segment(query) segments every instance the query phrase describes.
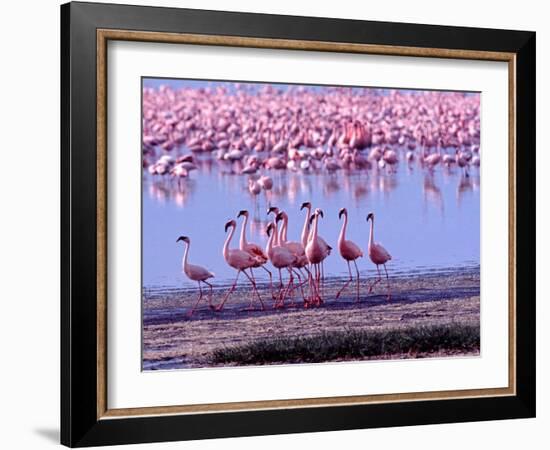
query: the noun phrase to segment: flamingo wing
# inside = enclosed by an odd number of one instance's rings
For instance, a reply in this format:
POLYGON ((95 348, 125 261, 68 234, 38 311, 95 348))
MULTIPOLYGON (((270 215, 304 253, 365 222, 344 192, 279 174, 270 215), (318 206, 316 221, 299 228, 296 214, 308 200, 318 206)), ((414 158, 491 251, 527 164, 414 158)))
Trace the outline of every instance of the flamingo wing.
POLYGON ((299 256, 305 254, 305 252, 304 248, 302 244, 298 242, 291 241, 289 242, 284 243, 284 247, 286 248, 292 253, 297 256, 299 256))
POLYGON ((349 241, 345 241, 345 246, 341 249, 344 251, 341 253, 346 255, 344 256, 348 256, 352 258, 350 259, 355 259, 363 256, 363 252, 359 246, 352 241, 347 240, 349 241))
POLYGON ((209 271, 205 268, 201 266, 196 265, 188 264, 186 273, 192 280, 197 281, 203 281, 210 278, 214 278, 214 274, 209 271))
POLYGON ((374 245, 373 243, 373 248, 375 251, 378 257, 385 262, 392 259, 392 257, 386 249, 380 244, 379 243, 375 243, 374 245))
POLYGON ((332 248, 331 246, 327 244, 327 243, 323 238, 319 236, 318 239, 320 245, 323 250, 323 251, 327 256, 330 255, 332 248))
POLYGON ((262 262, 266 262, 268 259, 268 257, 261 247, 256 244, 248 244, 246 250, 249 254, 255 258, 263 260, 262 262))

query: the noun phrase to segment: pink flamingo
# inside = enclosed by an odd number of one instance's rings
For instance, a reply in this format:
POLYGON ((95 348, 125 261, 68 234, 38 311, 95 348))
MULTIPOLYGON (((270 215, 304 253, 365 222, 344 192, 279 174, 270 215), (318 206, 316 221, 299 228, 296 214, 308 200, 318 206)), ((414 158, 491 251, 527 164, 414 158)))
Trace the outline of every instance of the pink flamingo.
POLYGON ((248 182, 248 187, 250 194, 254 196, 255 197, 261 192, 261 188, 258 182, 252 179, 249 179, 248 182))
POLYGON ((374 286, 381 281, 381 274, 379 269, 379 265, 383 265, 386 275, 387 281, 388 295, 387 299, 391 301, 391 293, 388 274, 386 266, 387 262, 392 259, 391 255, 388 252, 383 246, 379 244, 374 242, 374 215, 372 212, 367 215, 367 223, 370 219, 370 231, 368 247, 368 255, 372 262, 376 265, 378 273, 378 279, 369 286, 369 293, 371 293, 374 286))
MULTIPOLYGON (((242 225, 240 239, 239 249, 248 253, 257 260, 253 268, 261 268, 266 271, 269 277, 270 283, 270 289, 273 298, 273 294, 272 273, 265 266, 265 264, 268 260, 268 256, 262 249, 260 246, 254 243, 248 243, 246 236, 246 229, 248 222, 249 214, 247 210, 241 210, 238 214, 237 218, 244 216, 244 219, 242 225)), ((253 273, 251 268, 252 275, 253 273)))
POLYGON ((393 166, 398 163, 398 159, 397 154, 395 151, 388 148, 384 152, 382 158, 385 162, 387 164, 390 166, 390 171, 394 171, 393 166))
POLYGON ((268 242, 266 247, 266 251, 273 266, 278 269, 281 286, 281 291, 279 295, 279 299, 274 306, 275 308, 284 307, 284 300, 289 291, 294 279, 292 267, 297 262, 297 257, 289 249, 274 243, 276 239, 277 231, 277 226, 273 223, 269 223, 266 231, 269 237, 268 242), (289 273, 289 279, 287 287, 285 289, 282 280, 281 269, 287 269, 289 273))
MULTIPOLYGON (((272 205, 267 211, 267 215, 274 213, 274 217, 273 221, 274 229, 274 234, 272 243, 272 247, 276 247, 280 246, 280 240, 279 242, 280 234, 278 231, 278 225, 277 216, 279 213, 279 208, 272 205)), ((284 285, 282 279, 281 271, 279 269, 279 282, 280 280, 279 289, 279 295, 284 290, 284 285)), ((268 245, 266 245, 266 249, 265 253, 269 255, 268 249, 268 245)))
POLYGON ((463 171, 464 176, 469 177, 468 168, 469 163, 468 159, 464 156, 463 152, 460 152, 457 148, 455 155, 455 159, 457 164, 463 171))
MULTIPOLYGON (((276 215, 275 222, 276 226, 281 219, 283 222, 279 236, 278 244, 283 247, 287 248, 290 252, 296 256, 296 261, 294 262, 292 267, 297 269, 301 272, 302 267, 307 271, 308 262, 302 242, 290 241, 287 240, 288 221, 288 216, 285 211, 281 211, 276 215)), ((295 272, 299 281, 299 285, 302 290, 302 296, 305 300, 303 293, 303 284, 299 273, 295 272)))
POLYGON ((200 293, 196 302, 188 314, 190 317, 204 295, 202 289, 201 282, 210 287, 209 304, 210 308, 214 308, 212 304, 212 293, 213 285, 206 281, 206 280, 214 277, 214 274, 202 266, 194 265, 188 263, 188 256, 190 245, 190 238, 186 236, 180 236, 176 242, 183 241, 186 245, 186 247, 182 262, 182 267, 183 271, 188 278, 198 283, 200 293))
POLYGON ((280 231, 279 240, 279 245, 283 246, 289 249, 290 251, 298 256, 304 254, 305 252, 303 244, 300 242, 292 241, 288 241, 287 237, 288 227, 288 216, 285 211, 280 211, 276 216, 276 220, 277 222, 281 220, 284 221, 280 231))
POLYGON ((338 246, 340 254, 346 261, 347 263, 349 275, 349 279, 337 293, 336 298, 338 299, 340 295, 353 279, 350 264, 350 260, 354 263, 356 272, 357 284, 356 301, 359 302, 359 290, 360 284, 358 267, 357 266, 356 259, 363 256, 363 253, 357 244, 350 240, 346 240, 346 231, 348 223, 348 214, 346 208, 342 208, 339 212, 339 220, 344 214, 344 221, 340 233, 338 241, 338 246))
MULTIPOLYGON (((228 265, 237 270, 237 274, 234 282, 232 286, 225 296, 221 303, 215 308, 219 312, 223 307, 229 296, 235 289, 240 273, 243 272, 253 286, 254 291, 260 302, 263 310, 265 307, 261 298, 257 290, 256 283, 246 271, 246 269, 252 269, 257 263, 257 259, 245 251, 238 249, 230 249, 230 243, 236 228, 236 224, 235 220, 230 220, 225 225, 225 232, 231 227, 231 231, 226 239, 223 249, 223 255, 228 265)), ((252 298, 249 307, 245 310, 252 310, 252 298)))
POLYGON ((317 291, 316 300, 316 304, 322 304, 322 299, 320 294, 319 296, 319 288, 321 275, 320 272, 320 265, 327 255, 327 254, 319 239, 318 232, 318 222, 319 216, 324 217, 323 211, 317 208, 312 216, 313 224, 313 229, 309 237, 305 250, 306 255, 309 262, 314 268, 314 280, 310 271, 309 281, 310 279, 310 299, 312 299, 312 293, 317 291))
POLYGON ((257 182, 261 188, 264 192, 266 197, 266 201, 268 201, 268 191, 270 192, 273 187, 273 182, 272 178, 266 175, 261 175, 257 182))
MULTIPOLYGON (((301 237, 302 243, 304 250, 312 234, 310 225, 313 220, 313 216, 311 216, 311 210, 312 206, 310 202, 304 202, 301 206, 301 211, 305 208, 307 212, 304 223, 301 237)), ((332 250, 332 247, 328 245, 326 241, 320 236, 318 236, 319 243, 323 250, 324 258, 320 265, 321 271, 321 277, 322 283, 324 280, 324 259, 330 255, 332 250)))

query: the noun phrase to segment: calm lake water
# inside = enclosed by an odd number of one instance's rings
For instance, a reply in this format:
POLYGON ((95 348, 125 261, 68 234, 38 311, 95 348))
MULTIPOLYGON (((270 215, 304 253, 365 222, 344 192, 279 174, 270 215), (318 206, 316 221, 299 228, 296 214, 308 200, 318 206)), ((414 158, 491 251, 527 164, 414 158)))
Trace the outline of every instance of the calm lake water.
MULTIPOLYGON (((363 173, 307 174, 273 171, 268 173, 274 182, 270 203, 286 211, 289 216, 289 240, 299 240, 305 214, 299 208, 307 200, 324 211, 325 217, 320 220, 319 233, 335 250, 325 261, 325 274, 342 276, 347 273, 347 265, 338 253, 336 244, 342 223, 338 218, 339 209, 346 206, 349 216, 347 238, 357 243, 366 255, 369 229, 366 217, 369 212, 375 212, 375 240, 385 246, 393 258, 388 265, 389 275, 428 271, 438 268, 455 268, 479 265, 480 243, 480 184, 479 169, 472 168, 467 178, 456 168, 449 170, 439 166, 432 175, 415 164, 410 167, 401 161, 394 173, 375 169, 363 173)), ((248 177, 230 173, 230 166, 220 166, 219 162, 204 158, 199 161, 199 170, 192 172, 190 178, 180 183, 143 173, 142 217, 143 223, 143 287, 148 288, 197 287, 180 272, 184 246, 181 241, 176 243, 177 236, 186 235, 191 238, 189 262, 205 266, 216 275, 214 283, 227 283, 237 273, 224 262, 222 249, 225 238, 224 225, 228 219, 235 219, 239 209, 250 210, 248 240, 265 247, 268 202, 263 192, 255 198, 249 194, 247 186, 248 177)), ((368 273, 376 269, 367 256, 358 260, 360 271, 368 273)), ((237 248, 241 222, 240 218, 232 246, 237 248)), ((257 278, 262 279, 264 271, 256 270, 257 278)))

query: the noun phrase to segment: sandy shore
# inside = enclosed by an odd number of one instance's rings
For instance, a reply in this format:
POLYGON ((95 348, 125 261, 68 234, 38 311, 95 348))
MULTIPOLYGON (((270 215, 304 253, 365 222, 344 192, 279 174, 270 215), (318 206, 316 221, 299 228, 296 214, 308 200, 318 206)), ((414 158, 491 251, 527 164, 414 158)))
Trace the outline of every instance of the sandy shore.
MULTIPOLYGON (((143 370, 171 369, 195 367, 212 367, 211 355, 214 350, 225 347, 245 344, 256 340, 290 336, 313 336, 323 331, 387 329, 425 325, 437 325, 453 323, 479 325, 480 312, 479 283, 479 268, 442 271, 435 274, 410 274, 406 276, 392 277, 392 300, 387 302, 384 284, 376 288, 373 294, 367 296, 368 287, 365 280, 360 285, 361 302, 355 303, 355 285, 351 285, 338 300, 333 299, 344 279, 336 278, 325 281, 325 305, 305 310, 297 296, 297 307, 273 310, 268 286, 262 285, 260 293, 269 309, 265 311, 241 311, 249 302, 251 291, 244 283, 230 298, 224 311, 216 313, 210 310, 205 301, 190 318, 186 314, 197 297, 198 290, 145 290, 143 296, 143 370)), ((382 355, 374 359, 393 359, 436 356, 475 355, 480 351, 453 351, 434 354, 416 354, 382 355)), ((224 288, 214 289, 214 304, 219 303, 225 292, 224 288)))

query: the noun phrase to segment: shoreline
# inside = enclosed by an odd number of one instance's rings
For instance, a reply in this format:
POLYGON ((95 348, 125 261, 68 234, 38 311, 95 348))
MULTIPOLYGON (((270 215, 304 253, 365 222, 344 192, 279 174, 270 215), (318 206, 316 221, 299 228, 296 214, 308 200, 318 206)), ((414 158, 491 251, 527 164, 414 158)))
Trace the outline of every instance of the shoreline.
MULTIPOLYGON (((213 363, 213 354, 221 349, 246 345, 270 338, 308 337, 323 332, 394 330, 413 327, 441 325, 467 325, 479 328, 480 305, 479 292, 479 268, 467 270, 457 269, 435 274, 431 273, 390 278, 392 289, 392 301, 386 301, 385 278, 369 296, 365 295, 368 289, 366 280, 362 278, 360 286, 361 298, 360 304, 355 302, 355 281, 346 289, 338 300, 334 300, 335 294, 347 278, 337 277, 326 278, 324 290, 325 302, 321 307, 304 308, 300 294, 296 293, 296 307, 262 311, 240 311, 249 301, 252 289, 242 284, 234 291, 222 312, 214 312, 208 308, 206 295, 192 317, 187 316, 188 307, 197 299, 198 289, 158 291, 151 295, 144 291, 143 298, 143 370, 167 370, 204 367, 232 367, 231 363, 219 365, 213 363)), ((417 355, 381 355, 374 357, 355 359, 350 361, 434 357, 447 357, 479 354, 479 348, 461 352, 449 351, 430 356, 430 352, 417 355)), ((267 307, 272 305, 268 286, 262 285, 259 289, 267 307)), ((222 287, 213 290, 214 304, 218 304, 225 291, 222 287)), ((326 362, 335 362, 339 358, 332 358, 326 362)))

